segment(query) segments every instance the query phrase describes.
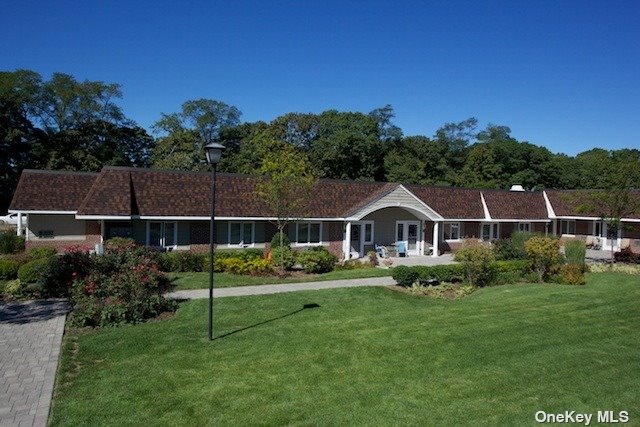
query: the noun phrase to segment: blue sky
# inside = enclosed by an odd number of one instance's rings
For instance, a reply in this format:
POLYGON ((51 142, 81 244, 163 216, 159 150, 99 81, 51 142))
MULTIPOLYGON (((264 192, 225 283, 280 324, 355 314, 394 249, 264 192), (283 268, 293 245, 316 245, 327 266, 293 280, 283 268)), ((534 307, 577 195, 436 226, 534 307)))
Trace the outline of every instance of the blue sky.
POLYGON ((121 83, 124 94, 121 104, 127 116, 147 128, 165 112, 176 112, 183 101, 202 97, 221 100, 241 109, 244 121, 269 120, 288 112, 319 112, 330 109, 367 112, 390 103, 396 111, 396 122, 407 135, 432 135, 443 123, 477 117, 482 128, 488 123, 511 126, 513 137, 547 147, 553 151, 573 154, 597 146, 607 148, 640 148, 640 1, 438 1, 219 1, 42 1, 4 0, 0 33, 0 70, 33 69, 47 78, 55 71, 70 73, 77 78, 121 83))

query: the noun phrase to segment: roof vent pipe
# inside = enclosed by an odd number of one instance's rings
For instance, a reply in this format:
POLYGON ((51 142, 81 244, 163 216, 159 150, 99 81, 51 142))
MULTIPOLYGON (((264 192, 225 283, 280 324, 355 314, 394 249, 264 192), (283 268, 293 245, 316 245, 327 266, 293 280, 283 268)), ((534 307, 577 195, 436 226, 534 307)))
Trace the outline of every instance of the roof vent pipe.
POLYGON ((512 188, 511 186, 510 191, 520 192, 524 192, 525 190, 522 185, 512 185, 512 188))

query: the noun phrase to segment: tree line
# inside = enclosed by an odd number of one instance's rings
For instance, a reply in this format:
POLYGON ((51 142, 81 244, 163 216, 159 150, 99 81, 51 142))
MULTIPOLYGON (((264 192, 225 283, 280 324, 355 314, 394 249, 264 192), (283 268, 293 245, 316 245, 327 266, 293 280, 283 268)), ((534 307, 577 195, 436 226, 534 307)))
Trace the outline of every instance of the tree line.
MULTIPOLYGON (((219 166, 219 171, 254 174, 259 173, 266 154, 283 149, 292 150, 307 159, 316 177, 488 188, 507 188, 517 183, 528 189, 543 188, 612 188, 612 177, 621 170, 639 170, 640 149, 609 150, 596 148, 571 156, 551 152, 547 148, 514 138, 507 126, 491 125, 479 130, 476 118, 444 124, 432 135, 405 135, 394 122, 394 110, 389 104, 366 113, 329 110, 318 114, 289 112, 271 121, 241 122, 241 110, 222 101, 207 99, 187 100, 176 112, 160 114, 149 133, 125 115, 118 103, 122 96, 121 85, 99 81, 79 81, 69 74, 54 73, 49 80, 30 70, 0 71, 0 211, 6 211, 22 168, 88 171, 98 171, 105 165, 152 167, 185 170, 208 170, 204 157, 203 145, 216 140, 228 147, 219 166)), ((640 178, 634 176, 631 181, 634 188, 639 186, 640 178)))

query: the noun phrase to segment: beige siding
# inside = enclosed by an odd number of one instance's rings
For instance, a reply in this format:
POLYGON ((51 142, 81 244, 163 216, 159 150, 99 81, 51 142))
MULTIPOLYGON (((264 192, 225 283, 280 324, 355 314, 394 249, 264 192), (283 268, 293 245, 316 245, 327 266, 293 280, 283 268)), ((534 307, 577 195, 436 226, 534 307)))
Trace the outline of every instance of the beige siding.
POLYGON ((396 242, 395 231, 396 221, 409 220, 419 220, 417 217, 407 210, 400 208, 394 207, 392 208, 386 208, 373 212, 362 219, 362 221, 374 221, 374 242, 382 245, 392 244, 396 242))
POLYGON ((58 240, 79 241, 85 240, 86 233, 84 220, 77 220, 73 214, 67 215, 48 215, 28 214, 28 240, 33 241, 54 241, 58 240), (39 231, 53 231, 53 238, 38 238, 39 231))

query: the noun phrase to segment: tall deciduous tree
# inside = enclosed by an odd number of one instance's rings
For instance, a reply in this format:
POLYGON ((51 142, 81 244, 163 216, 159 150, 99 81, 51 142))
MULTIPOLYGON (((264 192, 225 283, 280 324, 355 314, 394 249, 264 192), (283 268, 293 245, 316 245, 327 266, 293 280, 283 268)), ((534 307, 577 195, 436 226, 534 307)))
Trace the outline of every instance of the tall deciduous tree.
POLYGON ((156 146, 153 153, 153 164, 157 167, 187 170, 204 170, 207 166, 204 160, 204 145, 219 139, 222 133, 227 129, 238 125, 241 113, 238 109, 223 102, 209 99, 198 99, 184 102, 179 113, 164 114, 153 126, 154 132, 160 135, 156 142, 156 146))
POLYGON ((458 184, 462 186, 476 188, 499 188, 500 184, 501 166, 497 163, 492 149, 485 144, 475 144, 469 154, 466 162, 458 178, 458 184))
MULTIPOLYGON (((258 185, 257 194, 271 209, 276 219, 276 226, 280 234, 280 247, 282 247, 284 229, 288 223, 301 215, 307 207, 316 178, 311 171, 311 166, 305 155, 288 144, 279 144, 273 141, 271 150, 265 154, 259 171, 264 178, 258 185)), ((280 265, 283 265, 283 260, 281 260, 280 265)))

